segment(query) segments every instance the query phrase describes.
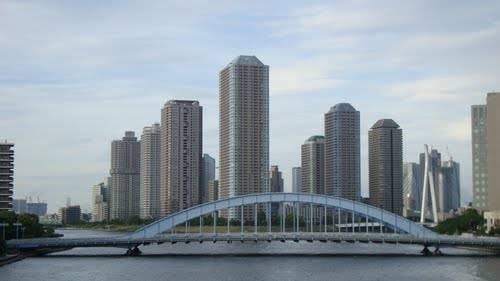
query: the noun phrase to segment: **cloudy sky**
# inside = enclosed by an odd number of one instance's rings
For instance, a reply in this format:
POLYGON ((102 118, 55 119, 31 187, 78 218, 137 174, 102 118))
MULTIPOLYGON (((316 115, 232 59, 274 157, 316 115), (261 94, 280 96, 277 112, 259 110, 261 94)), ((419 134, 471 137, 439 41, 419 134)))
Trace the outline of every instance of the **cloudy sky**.
POLYGON ((378 118, 393 118, 404 129, 404 161, 416 161, 424 143, 429 143, 461 163, 463 202, 471 199, 470 105, 484 103, 486 93, 500 88, 500 1, 302 1, 126 1, 36 1, 0 0, 0 138, 15 142, 15 197, 38 196, 48 202, 51 212, 65 204, 68 197, 89 210, 91 187, 105 178, 109 172, 110 141, 121 137, 126 129, 140 133, 143 127, 159 120, 161 107, 168 99, 198 99, 204 107, 204 151, 218 158, 218 71, 239 54, 255 55, 270 67, 271 164, 278 164, 284 172, 286 189, 291 190, 291 168, 300 164, 300 144, 312 134, 323 134, 323 115, 336 103, 349 102, 361 112, 362 156, 362 191, 367 195, 367 130, 378 118))

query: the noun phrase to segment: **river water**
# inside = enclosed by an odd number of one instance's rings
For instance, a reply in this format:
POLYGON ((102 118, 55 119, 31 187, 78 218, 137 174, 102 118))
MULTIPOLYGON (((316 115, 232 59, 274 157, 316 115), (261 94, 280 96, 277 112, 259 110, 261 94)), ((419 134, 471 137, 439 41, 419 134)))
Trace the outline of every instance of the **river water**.
MULTIPOLYGON (((205 243, 151 245, 141 248, 143 255, 138 257, 129 257, 123 256, 125 249, 109 248, 78 248, 41 257, 28 258, 16 263, 0 267, 0 281, 49 280, 59 281, 116 280, 137 280, 141 281, 154 280, 197 280, 201 281, 222 280, 296 280, 305 281, 328 280, 460 280, 500 280, 500 257, 488 256, 474 251, 455 249, 443 249, 445 256, 437 257, 424 257, 419 255, 420 246, 394 245, 305 242, 239 243, 205 243)), ((117 234, 106 232, 83 230, 58 230, 67 237, 91 237, 117 234)))

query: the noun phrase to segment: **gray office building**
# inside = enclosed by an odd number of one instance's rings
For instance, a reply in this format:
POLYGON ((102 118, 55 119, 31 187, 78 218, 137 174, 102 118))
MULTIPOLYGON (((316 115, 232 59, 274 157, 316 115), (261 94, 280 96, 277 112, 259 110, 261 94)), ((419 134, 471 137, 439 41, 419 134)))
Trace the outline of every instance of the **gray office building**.
POLYGON ((359 201, 361 197, 360 168, 360 112, 348 103, 339 103, 331 108, 325 115, 325 189, 326 195, 331 195, 353 200, 359 201))
POLYGON ((302 188, 301 186, 302 182, 301 167, 293 167, 292 170, 292 192, 296 192, 295 193, 301 192, 302 188))
POLYGON ((141 137, 141 157, 140 196, 140 216, 145 219, 154 218, 160 218, 160 149, 161 145, 160 138, 160 123, 155 123, 150 126, 144 127, 141 137))
MULTIPOLYGON (((441 153, 436 149, 431 149, 430 154, 429 162, 432 166, 432 172, 436 198, 436 205, 437 212, 441 212, 439 188, 439 176, 441 169, 441 153)), ((425 172, 425 154, 421 152, 419 156, 420 162, 419 164, 420 168, 420 182, 422 183, 422 187, 420 187, 420 193, 423 197, 424 170, 425 172)), ((431 195, 429 191, 426 196, 428 196, 426 201, 427 203, 426 210, 432 210, 431 203, 432 205, 431 195)), ((422 205, 420 200, 419 206, 422 205)), ((430 214, 426 214, 427 217, 430 214)))
POLYGON ((324 136, 315 135, 307 139, 301 147, 301 192, 308 193, 325 194, 325 181, 324 183, 325 175, 325 140, 324 136))
MULTIPOLYGON (((269 66, 265 65, 255 56, 239 56, 220 71, 219 78, 220 137, 219 194, 220 198, 225 198, 254 193, 269 192, 269 186, 269 66)), ((240 208, 233 208, 228 211, 222 211, 221 216, 240 219, 240 208)), ((253 220, 254 206, 245 206, 243 210, 245 220, 253 220)))
POLYGON ((165 104, 161 114, 161 138, 160 179, 160 208, 161 216, 165 216, 199 204, 199 193, 201 181, 202 167, 202 108, 198 101, 188 100, 170 100, 165 104))
POLYGON ((487 146, 487 105, 471 105, 471 112, 472 158, 472 165, 473 207, 483 211, 488 211, 488 162, 487 155, 488 157, 487 146))
POLYGON ((14 143, 4 142, 0 142, 0 211, 12 211, 13 206, 12 203, 13 199, 14 177, 14 143))
POLYGON ((209 184, 210 182, 215 180, 215 174, 216 166, 215 159, 208 154, 203 154, 203 169, 201 185, 200 192, 200 203, 204 203, 209 201, 208 195, 209 191, 209 184))
POLYGON ((140 143, 135 136, 134 131, 126 131, 124 137, 120 140, 114 140, 111 145, 111 170, 110 168, 111 183, 110 190, 111 198, 110 219, 127 220, 133 217, 138 217, 140 208, 140 143))
POLYGON ((439 189, 438 193, 440 194, 439 201, 439 205, 441 208, 441 212, 446 213, 456 209, 460 208, 461 199, 460 194, 460 167, 458 163, 451 159, 448 161, 443 161, 441 167, 439 178, 439 189))
POLYGON ((369 140, 369 185, 370 203, 374 206, 384 209, 395 214, 402 215, 403 205, 403 198, 402 175, 403 171, 402 152, 402 131, 397 123, 391 119, 381 119, 374 124, 368 134, 369 140))
POLYGON ((420 173, 421 173, 419 164, 410 162, 411 163, 404 163, 403 166, 403 216, 408 217, 418 217, 417 213, 420 212, 421 200, 422 202, 421 193, 423 185, 420 177, 420 173))

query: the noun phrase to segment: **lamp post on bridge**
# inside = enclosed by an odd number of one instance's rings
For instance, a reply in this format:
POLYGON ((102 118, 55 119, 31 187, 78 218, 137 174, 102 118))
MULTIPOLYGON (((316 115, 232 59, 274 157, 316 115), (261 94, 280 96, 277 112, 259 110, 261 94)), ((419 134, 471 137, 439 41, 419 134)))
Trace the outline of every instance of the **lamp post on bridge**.
POLYGON ((19 239, 19 227, 23 225, 20 223, 13 223, 13 226, 17 227, 16 228, 16 239, 19 239))
POLYGON ((4 223, 0 223, 0 227, 2 227, 2 240, 6 240, 5 233, 5 228, 10 224, 4 223))

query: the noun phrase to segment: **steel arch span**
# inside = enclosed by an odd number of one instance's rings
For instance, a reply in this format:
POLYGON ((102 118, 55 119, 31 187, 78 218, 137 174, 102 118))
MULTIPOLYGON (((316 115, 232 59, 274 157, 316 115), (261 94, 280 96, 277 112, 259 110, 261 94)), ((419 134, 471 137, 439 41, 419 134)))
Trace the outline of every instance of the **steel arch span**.
POLYGON ((182 224, 189 220, 221 210, 238 207, 245 205, 249 205, 271 203, 279 203, 283 202, 319 205, 337 209, 371 219, 404 233, 412 235, 416 237, 429 237, 436 236, 437 234, 421 225, 400 216, 373 206, 359 202, 337 197, 308 193, 259 193, 227 198, 202 204, 175 213, 158 220, 122 238, 131 239, 152 238, 157 235, 172 229, 177 225, 182 224))

